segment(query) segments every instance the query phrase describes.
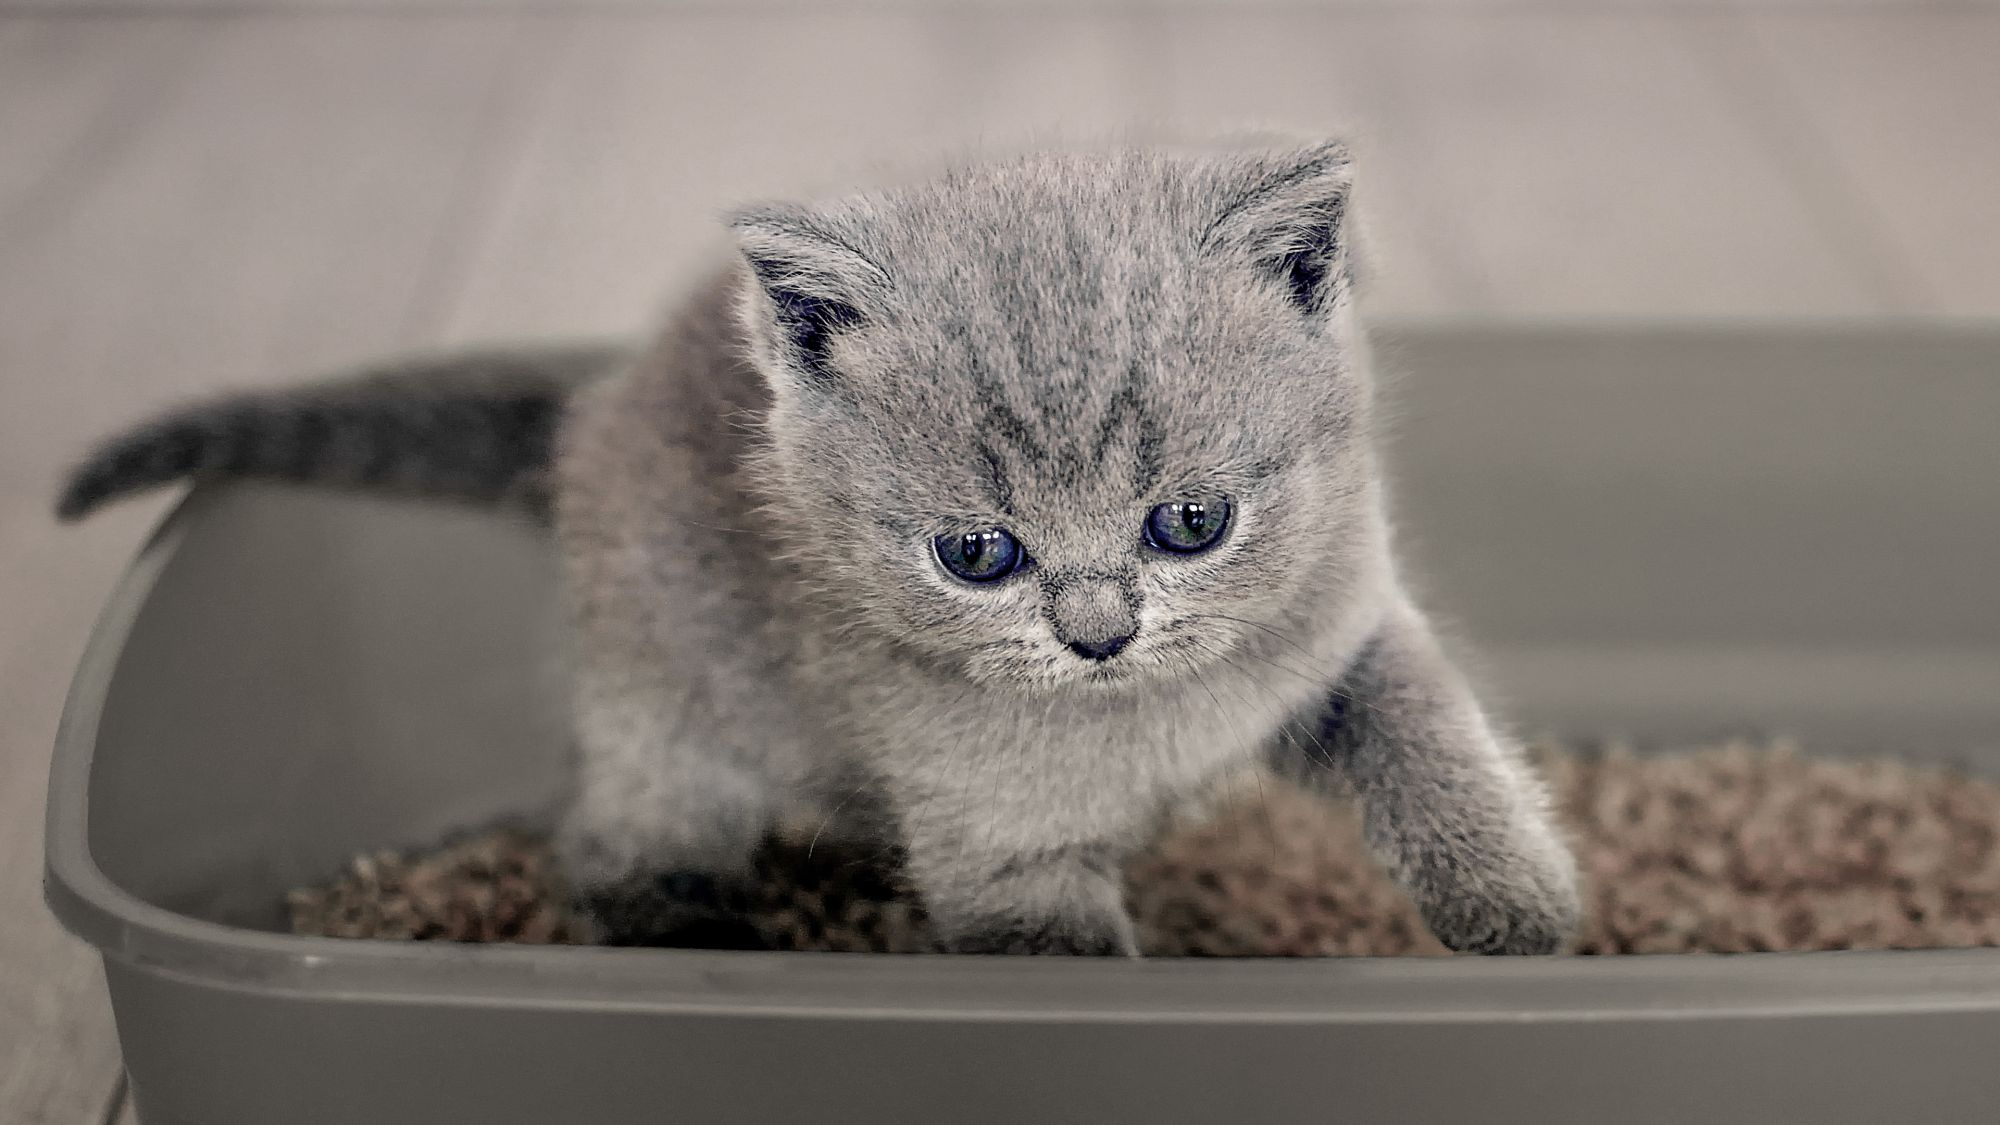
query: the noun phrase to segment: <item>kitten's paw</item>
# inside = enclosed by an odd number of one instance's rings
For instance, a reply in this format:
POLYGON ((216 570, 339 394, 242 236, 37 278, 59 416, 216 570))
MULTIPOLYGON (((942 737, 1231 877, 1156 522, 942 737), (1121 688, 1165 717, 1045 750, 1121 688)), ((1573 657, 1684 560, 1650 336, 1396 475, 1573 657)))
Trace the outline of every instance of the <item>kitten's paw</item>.
POLYGON ((1495 955, 1544 955, 1562 952, 1574 937, 1582 910, 1573 877, 1552 870, 1543 877, 1437 896, 1423 912, 1428 926, 1446 947, 1456 952, 1495 955))
POLYGON ((972 927, 942 944, 946 951, 955 953, 1108 956, 1136 957, 1138 952, 1128 920, 1046 919, 1032 920, 1007 918, 972 927))
POLYGON ((768 943, 742 913, 744 896, 709 874, 679 871, 647 876, 635 876, 615 884, 585 889, 576 896, 578 909, 591 921, 596 942, 604 945, 746 950, 769 948, 768 943))

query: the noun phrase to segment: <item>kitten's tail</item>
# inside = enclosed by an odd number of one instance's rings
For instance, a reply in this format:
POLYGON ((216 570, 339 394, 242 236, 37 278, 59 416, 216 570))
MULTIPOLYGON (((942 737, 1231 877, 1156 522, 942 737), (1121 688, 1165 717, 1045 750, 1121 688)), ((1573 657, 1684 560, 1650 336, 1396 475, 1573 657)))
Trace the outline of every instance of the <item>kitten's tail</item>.
POLYGON ((75 520, 109 500, 183 479, 253 478, 545 508, 555 433, 565 404, 573 389, 618 365, 628 354, 619 346, 588 344, 449 354, 404 361, 296 389, 231 395, 181 409, 117 435, 98 447, 71 472, 55 507, 60 519, 75 520))

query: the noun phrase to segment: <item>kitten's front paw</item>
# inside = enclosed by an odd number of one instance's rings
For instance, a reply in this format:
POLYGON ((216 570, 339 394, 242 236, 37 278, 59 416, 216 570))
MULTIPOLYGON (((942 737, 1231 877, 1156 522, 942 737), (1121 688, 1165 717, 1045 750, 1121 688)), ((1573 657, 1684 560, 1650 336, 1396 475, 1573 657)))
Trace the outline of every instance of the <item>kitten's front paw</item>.
POLYGON ((1016 919, 996 920, 974 926, 942 943, 946 951, 955 953, 1108 956, 1133 957, 1139 955, 1128 920, 1056 919, 1016 919))
POLYGON ((578 909, 591 921, 596 942, 604 945, 747 950, 769 948, 768 943, 742 913, 743 896, 708 874, 684 871, 631 877, 615 884, 584 889, 576 896, 578 909))
POLYGON ((1565 870, 1549 870, 1533 876, 1437 895, 1422 909, 1428 926, 1443 944, 1455 952, 1494 955, 1544 955, 1562 952, 1573 938, 1580 920, 1581 907, 1573 875, 1565 870))

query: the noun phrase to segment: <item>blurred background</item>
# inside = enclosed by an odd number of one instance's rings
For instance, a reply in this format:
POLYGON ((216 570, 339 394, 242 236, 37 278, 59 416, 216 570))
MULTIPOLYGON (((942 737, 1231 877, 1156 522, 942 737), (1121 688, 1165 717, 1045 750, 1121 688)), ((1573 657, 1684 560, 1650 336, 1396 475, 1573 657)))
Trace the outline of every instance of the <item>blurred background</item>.
POLYGON ((1350 132, 1359 139, 1376 277, 1366 307, 1382 322, 1978 322, 2000 314, 2000 4, 1911 0, 1621 0, 1363 0, 748 2, 481 0, 0 0, 0 1123, 99 1123, 121 1114, 116 1046, 91 951, 61 936, 39 904, 41 786, 63 692, 93 615, 165 500, 125 505, 77 529, 58 529, 46 513, 58 471, 91 438, 188 394, 297 379, 398 349, 499 338, 636 332, 714 238, 716 214, 732 201, 841 183, 925 149, 1164 121, 1256 122, 1350 132))

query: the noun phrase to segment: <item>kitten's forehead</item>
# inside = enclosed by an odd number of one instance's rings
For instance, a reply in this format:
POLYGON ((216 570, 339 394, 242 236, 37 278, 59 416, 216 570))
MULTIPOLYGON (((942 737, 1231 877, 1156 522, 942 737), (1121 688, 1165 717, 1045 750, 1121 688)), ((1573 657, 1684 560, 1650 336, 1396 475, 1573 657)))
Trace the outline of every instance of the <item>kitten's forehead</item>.
POLYGON ((1223 394, 1214 381, 1176 379, 1157 354, 1143 347, 1108 356, 1102 346, 1048 354, 1041 365, 1013 362, 1025 351, 1005 345, 972 345, 961 339, 946 359, 908 375, 924 384, 926 394, 895 397, 880 408, 894 438, 884 450, 887 467, 911 480, 911 491, 934 508, 947 511, 966 506, 1004 516, 1044 521, 1129 510, 1135 501, 1206 487, 1224 489, 1283 460, 1287 444, 1282 432, 1294 412, 1264 405, 1260 394, 1223 394))
MULTIPOLYGON (((856 217, 865 225, 870 248, 913 299, 973 294, 1011 311, 1041 314, 1034 319, 1058 328, 1081 306, 1102 314, 1144 313, 1147 297, 1175 279, 1196 256, 1204 227, 1198 195, 1172 165, 1159 159, 1105 155, 1093 158, 1051 157, 975 168, 877 198, 856 217)), ((1070 339, 1062 342, 1071 348, 1086 342, 1070 339)))
POLYGON ((1281 383, 1286 367, 1327 366, 1327 355, 1301 355, 1304 319, 1241 259, 1220 255, 1204 244, 1221 209, 1219 174, 1211 166, 1146 153, 1053 156, 975 167, 926 184, 853 200, 830 211, 828 221, 889 280, 868 306, 868 323, 840 341, 836 363, 874 390, 856 400, 886 435, 884 470, 906 476, 906 492, 938 504, 974 491, 983 510, 1024 514, 1044 505, 1108 510, 1209 475, 1218 467, 1270 460, 1308 405, 1281 383))

